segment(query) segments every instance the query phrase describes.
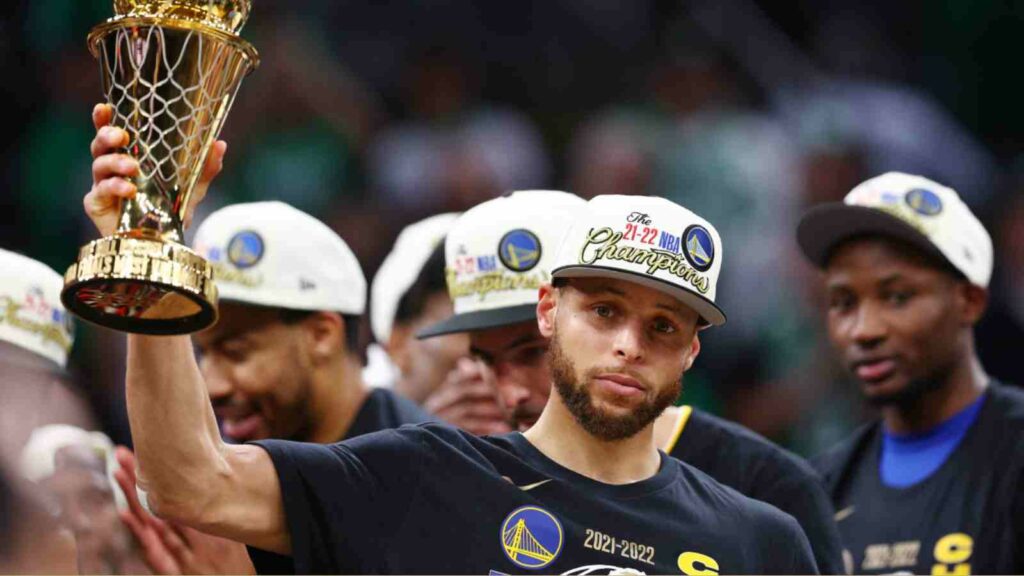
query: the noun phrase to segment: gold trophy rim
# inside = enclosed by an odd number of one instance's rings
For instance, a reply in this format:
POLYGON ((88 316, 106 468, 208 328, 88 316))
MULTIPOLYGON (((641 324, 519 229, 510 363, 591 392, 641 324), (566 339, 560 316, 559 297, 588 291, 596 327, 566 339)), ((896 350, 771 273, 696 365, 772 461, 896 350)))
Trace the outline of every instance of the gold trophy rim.
POLYGON ((160 27, 196 31, 232 45, 244 55, 248 63, 246 75, 250 73, 259 66, 260 60, 258 52, 253 45, 240 36, 201 22, 176 18, 124 16, 112 18, 93 27, 86 38, 90 52, 96 59, 100 57, 99 45, 101 40, 110 32, 118 29, 132 27, 160 27))
POLYGON ((214 279, 212 264, 186 245, 174 243, 174 254, 171 261, 180 265, 187 265, 190 259, 204 262, 211 272, 203 290, 199 285, 177 285, 172 283, 136 277, 128 273, 100 275, 84 278, 80 277, 80 267, 85 261, 82 255, 93 250, 102 243, 117 240, 143 245, 150 253, 137 255, 152 260, 165 260, 162 253, 168 243, 159 239, 135 237, 116 233, 92 240, 81 248, 75 262, 69 266, 64 276, 64 284, 60 296, 62 304, 79 318, 91 324, 123 332, 151 335, 176 335, 193 333, 213 325, 219 317, 218 303, 219 295, 214 279), (142 282, 147 285, 161 288, 187 298, 200 309, 195 314, 171 319, 146 319, 144 325, 139 323, 138 318, 99 313, 94 308, 80 303, 77 298, 78 293, 97 284, 117 282, 142 282))

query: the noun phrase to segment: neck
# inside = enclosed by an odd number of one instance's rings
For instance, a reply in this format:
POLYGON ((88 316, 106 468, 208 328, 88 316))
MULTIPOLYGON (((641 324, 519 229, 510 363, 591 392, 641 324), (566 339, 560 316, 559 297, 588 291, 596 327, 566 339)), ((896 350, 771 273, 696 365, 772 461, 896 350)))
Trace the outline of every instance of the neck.
POLYGON ((546 456, 566 468, 592 479, 609 484, 627 484, 644 480, 656 474, 660 466, 660 458, 654 442, 653 422, 631 438, 609 441, 599 439, 583 429, 565 406, 556 390, 553 390, 544 411, 534 426, 524 433, 524 437, 546 456))
POLYGON ((882 408, 883 419, 886 427, 890 432, 897 434, 907 434, 924 432, 933 428, 952 417, 978 399, 987 387, 989 379, 972 348, 971 352, 947 374, 945 380, 909 402, 889 405, 882 408))
POLYGON ((360 363, 348 353, 332 360, 314 374, 311 420, 313 424, 303 441, 325 444, 338 441, 346 435, 369 393, 369 389, 363 382, 360 363))

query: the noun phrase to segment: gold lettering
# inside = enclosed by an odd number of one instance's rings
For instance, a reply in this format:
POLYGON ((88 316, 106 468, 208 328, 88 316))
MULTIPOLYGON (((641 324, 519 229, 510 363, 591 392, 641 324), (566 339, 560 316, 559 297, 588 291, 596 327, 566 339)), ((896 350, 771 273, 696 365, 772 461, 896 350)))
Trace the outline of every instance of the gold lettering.
POLYGON ((934 549, 934 556, 937 563, 933 565, 931 574, 937 576, 965 576, 970 574, 970 565, 967 561, 973 553, 973 539, 965 533, 951 533, 938 540, 934 549))
POLYGON ((68 336, 64 334, 56 324, 47 322, 36 322, 19 316, 18 311, 23 307, 8 296, 1 296, 0 304, 3 308, 0 318, 0 324, 7 324, 13 327, 39 336, 45 341, 50 341, 66 351, 70 350, 71 342, 68 336))
POLYGON ((888 568, 891 551, 891 547, 887 544, 871 544, 865 550, 865 556, 862 565, 862 570, 878 570, 888 568))
POLYGON ((684 574, 694 576, 709 576, 718 574, 719 566, 717 562, 712 558, 706 555, 695 552, 683 552, 678 558, 677 563, 679 568, 684 574))

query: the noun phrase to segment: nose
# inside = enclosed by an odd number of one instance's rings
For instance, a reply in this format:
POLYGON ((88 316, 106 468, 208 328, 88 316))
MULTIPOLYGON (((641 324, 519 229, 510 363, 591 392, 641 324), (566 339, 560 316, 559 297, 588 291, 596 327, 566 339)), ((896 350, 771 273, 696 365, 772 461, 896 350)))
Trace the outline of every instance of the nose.
POLYGON ((624 323, 617 331, 613 344, 616 358, 630 364, 640 362, 643 358, 644 351, 642 327, 634 322, 624 323))
POLYGON ((857 344, 865 348, 870 348, 882 342, 887 335, 887 326, 880 310, 871 303, 866 302, 859 307, 853 320, 852 337, 857 344))

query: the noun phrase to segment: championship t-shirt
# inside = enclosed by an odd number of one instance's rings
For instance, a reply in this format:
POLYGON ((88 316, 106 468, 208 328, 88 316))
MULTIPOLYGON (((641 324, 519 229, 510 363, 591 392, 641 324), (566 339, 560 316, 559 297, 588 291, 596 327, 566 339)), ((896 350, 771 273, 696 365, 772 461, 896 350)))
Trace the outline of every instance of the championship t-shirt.
POLYGON ((658 472, 644 481, 625 485, 608 485, 580 475, 547 458, 519 433, 481 438, 443 424, 424 424, 370 434, 329 446, 272 440, 256 442, 270 453, 278 475, 297 573, 496 574, 529 573, 600 574, 623 569, 656 574, 816 573, 816 566, 805 535, 792 517, 724 486, 694 468, 662 453, 658 472))
POLYGON ((669 454, 699 469, 718 481, 749 497, 771 504, 796 519, 809 539, 819 571, 823 574, 844 574, 841 539, 833 518, 834 512, 819 475, 808 463, 742 426, 685 406, 681 410, 672 443, 666 448, 669 454))
MULTIPOLYGON (((414 424, 437 421, 437 419, 410 400, 388 389, 375 388, 370 390, 343 439, 352 438, 372 432, 400 427, 405 424, 414 424)), ((248 547, 249 554, 258 574, 295 574, 293 558, 256 548, 248 547)))
POLYGON ((988 388, 976 419, 947 459, 928 477, 904 488, 891 487, 882 481, 879 468, 883 431, 879 422, 868 425, 843 444, 816 461, 838 512, 836 518, 855 573, 877 574, 908 570, 916 574, 1024 574, 1024 391, 992 383, 988 388))

